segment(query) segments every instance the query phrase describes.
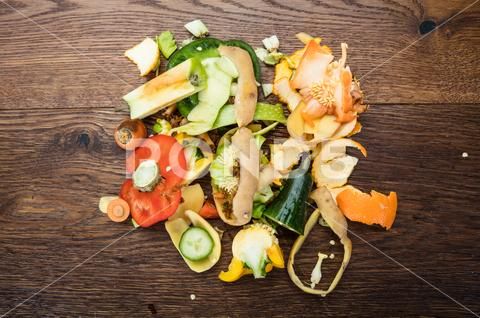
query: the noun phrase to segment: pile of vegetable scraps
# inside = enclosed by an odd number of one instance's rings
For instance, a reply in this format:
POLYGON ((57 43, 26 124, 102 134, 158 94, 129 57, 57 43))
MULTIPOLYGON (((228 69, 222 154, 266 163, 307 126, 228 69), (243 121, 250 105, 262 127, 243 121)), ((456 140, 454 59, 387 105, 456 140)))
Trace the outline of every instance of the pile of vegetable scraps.
POLYGON ((300 48, 291 54, 282 53, 277 35, 264 38, 263 47, 254 49, 243 40, 210 38, 208 28, 199 19, 184 25, 193 36, 178 44, 172 32, 166 31, 152 38, 148 37, 125 52, 125 56, 137 65, 141 76, 149 75, 150 80, 122 97, 130 109, 130 117, 119 124, 114 134, 116 144, 127 151, 126 169, 128 177, 121 186, 118 194, 100 198, 99 209, 115 222, 131 221, 135 227, 149 227, 163 221, 173 244, 191 270, 200 273, 210 269, 220 260, 222 231, 218 229, 219 223, 240 228, 232 242, 232 259, 228 268, 218 274, 219 280, 233 282, 247 275, 263 279, 272 269, 286 269, 293 283, 305 292, 325 296, 335 288, 347 266, 352 252, 352 243, 348 236, 347 220, 391 228, 396 217, 397 197, 395 191, 387 195, 372 190, 369 195, 346 183, 359 159, 347 153, 347 148, 355 148, 366 158, 368 152, 362 145, 350 138, 361 131, 360 117, 367 109, 359 83, 353 76, 347 62, 347 44, 341 43, 341 56, 336 60, 330 48, 322 43, 322 39, 303 33, 297 34, 300 48), (344 249, 341 267, 327 289, 315 289, 321 279, 321 264, 332 258, 320 252, 308 286, 297 276, 294 266, 295 258, 310 232, 319 223, 337 236, 344 249), (279 233, 289 231, 298 235, 286 263, 278 238, 279 233), (267 145, 267 137, 274 129, 286 129, 289 138, 267 145), (261 68, 265 66, 275 68, 273 83, 262 83, 261 68), (205 189, 195 180, 210 177, 211 190, 205 189), (152 117, 154 124, 148 128, 143 120, 152 117), (160 70, 160 59, 166 59, 166 69, 160 70), (308 216, 307 205, 315 206, 316 210, 308 216), (269 100, 279 101, 271 104, 264 100, 273 93, 269 100))

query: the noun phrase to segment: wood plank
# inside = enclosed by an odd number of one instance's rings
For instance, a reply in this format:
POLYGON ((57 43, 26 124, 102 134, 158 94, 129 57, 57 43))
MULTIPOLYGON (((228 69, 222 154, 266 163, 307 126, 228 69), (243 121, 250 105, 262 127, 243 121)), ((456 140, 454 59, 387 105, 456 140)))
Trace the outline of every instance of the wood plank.
MULTIPOLYGON (((254 46, 260 46, 263 38, 275 33, 280 37, 282 50, 288 53, 301 46, 294 36, 295 32, 303 31, 322 36, 338 55, 341 41, 347 42, 350 47, 349 62, 357 77, 361 78, 370 103, 479 103, 477 91, 480 83, 480 68, 476 62, 480 45, 480 3, 473 6, 440 29, 390 60, 391 57, 420 37, 418 26, 426 19, 435 20, 438 25, 473 2, 462 0, 449 1, 448 5, 438 1, 355 1, 315 2, 303 0, 290 2, 268 1, 216 1, 208 3, 181 0, 172 2, 136 1, 80 1, 56 2, 40 1, 7 2, 35 21, 29 21, 2 3, 0 7, 0 38, 2 42, 0 104, 0 109, 65 108, 127 108, 120 97, 143 82, 134 66, 122 56, 124 50, 141 40, 146 35, 154 35, 165 29, 173 30, 180 41, 188 36, 182 25, 194 18, 201 18, 209 27, 213 36, 224 38, 238 37, 246 40, 254 46)), ((271 68, 265 67, 265 82, 271 81, 271 68)))
MULTIPOLYGON (((262 315, 269 316, 363 316, 373 312, 378 316, 451 316, 468 315, 465 310, 366 244, 364 239, 475 312, 480 312, 478 299, 480 288, 478 284, 480 253, 476 243, 480 238, 479 206, 476 202, 480 188, 479 143, 476 137, 479 120, 476 116, 478 105, 459 105, 453 113, 450 105, 374 105, 361 119, 365 129, 356 139, 368 148, 369 159, 361 159, 351 179, 352 183, 364 190, 397 191, 399 195, 398 217, 391 232, 350 222, 354 249, 352 260, 342 281, 334 293, 324 299, 304 294, 291 283, 285 271, 276 270, 265 280, 244 279, 232 285, 222 284, 216 277, 219 271, 227 267, 231 255, 230 246, 235 230, 229 227, 224 237, 222 258, 212 271, 199 275, 189 271, 172 245, 161 224, 149 229, 132 232, 17 309, 13 315, 62 316, 244 316, 262 315), (196 294, 196 300, 190 300, 190 294, 196 294), (470 154, 466 159, 461 156, 463 152, 470 154)), ((117 192, 123 178, 123 152, 113 144, 111 132, 125 114, 99 109, 65 109, 31 112, 27 110, 3 110, 0 114, 0 223, 0 248, 2 255, 0 262, 0 313, 4 312, 132 229, 129 224, 113 224, 97 210, 98 196, 117 192)), ((325 263, 324 278, 332 277, 341 259, 341 246, 327 243, 335 236, 318 226, 296 262, 299 273, 307 280, 319 249, 336 254, 336 259, 325 263)), ((287 253, 295 236, 282 232, 281 244, 287 253)))

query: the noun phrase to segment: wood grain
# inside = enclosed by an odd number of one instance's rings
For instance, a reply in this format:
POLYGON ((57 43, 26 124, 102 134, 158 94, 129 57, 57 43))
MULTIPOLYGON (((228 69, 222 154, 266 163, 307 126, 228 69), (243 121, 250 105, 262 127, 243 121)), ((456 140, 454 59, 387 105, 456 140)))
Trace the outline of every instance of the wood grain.
MULTIPOLYGON (((400 198, 399 213, 392 231, 350 223, 354 248, 352 262, 338 289, 329 297, 321 299, 304 294, 291 284, 285 271, 276 271, 265 280, 244 279, 234 285, 223 285, 215 276, 226 267, 230 257, 230 242, 236 230, 230 228, 223 240, 224 256, 211 272, 196 276, 184 266, 162 226, 132 232, 18 309, 15 314, 87 316, 149 316, 154 305, 157 315, 205 316, 251 316, 260 310, 264 316, 301 315, 361 316, 375 313, 383 316, 430 315, 463 315, 467 312, 367 244, 365 240, 473 310, 478 312, 478 265, 480 254, 475 242, 479 239, 479 210, 475 200, 480 189, 479 144, 475 137, 479 121, 475 116, 478 106, 462 105, 462 111, 452 115, 449 105, 374 105, 362 118, 365 129, 356 139, 368 147, 369 157, 361 160, 350 181, 361 189, 397 190, 400 198), (469 152, 469 158, 462 158, 463 152, 469 152), (188 299, 192 293, 197 297, 195 301, 188 299), (429 306, 422 305, 427 298, 429 306)), ((4 311, 92 255, 132 229, 128 224, 114 225, 96 209, 99 195, 116 193, 123 179, 123 153, 112 143, 111 132, 123 115, 101 110, 64 109, 31 113, 23 110, 1 111, 0 126, 2 172, 0 218, 2 225, 0 236, 2 252, 0 289, 0 308, 4 311), (13 157, 10 149, 16 149, 13 157)), ((317 250, 334 251, 338 258, 327 264, 325 276, 332 275, 341 254, 341 246, 330 247, 328 241, 335 237, 318 227, 302 252, 297 267, 307 280, 317 250)), ((283 233, 281 242, 287 252, 293 240, 293 235, 283 233)))
MULTIPOLYGON (((479 103, 477 89, 480 85, 480 69, 476 62, 480 48, 480 5, 476 4, 438 30, 404 51, 400 52, 420 37, 418 26, 426 19, 435 21, 440 24, 471 3, 465 0, 448 1, 448 6, 434 1, 311 1, 164 1, 51 1, 40 0, 33 2, 6 2, 21 10, 21 15, 2 4, 0 19, 0 36, 2 43, 0 104, 2 109, 15 108, 99 107, 104 108, 125 107, 120 97, 143 82, 134 66, 123 57, 124 50, 139 42, 146 35, 152 36, 166 29, 173 30, 179 40, 189 37, 182 25, 194 18, 201 18, 210 28, 212 35, 222 39, 236 37, 244 39, 255 46, 260 46, 263 38, 274 33, 280 37, 282 51, 291 52, 301 46, 294 36, 295 32, 304 31, 321 36, 338 54, 341 42, 347 42, 350 48, 349 62, 357 77, 361 78, 370 103, 479 103), (40 105, 32 105, 33 95, 43 99, 40 105)), ((264 81, 271 81, 272 72, 269 68, 264 81)))
MULTIPOLYGON (((447 295, 479 314, 480 210, 477 200, 480 187, 479 96, 480 5, 475 5, 432 34, 395 57, 368 75, 369 71, 420 37, 418 26, 423 20, 445 21, 472 2, 466 1, 324 1, 118 1, 11 1, 6 1, 45 30, 0 2, 0 82, 0 253, 0 316, 74 267, 76 269, 10 313, 11 317, 161 317, 330 316, 341 317, 472 316, 447 295), (286 271, 276 270, 264 280, 243 279, 228 286, 217 279, 220 270, 226 269, 231 256, 230 245, 236 230, 216 222, 227 231, 222 241, 224 254, 212 271, 198 275, 188 270, 169 240, 162 224, 131 232, 130 224, 114 224, 97 210, 98 197, 117 192, 124 177, 124 153, 113 144, 113 128, 129 114, 120 96, 145 81, 138 77, 136 68, 122 57, 122 52, 145 36, 170 28, 181 39, 187 37, 182 24, 200 17, 219 38, 240 37, 257 46, 265 36, 278 34, 282 49, 288 52, 299 46, 293 35, 300 30, 319 35, 337 50, 342 40, 350 45, 350 65, 361 80, 372 107, 361 119, 365 129, 355 139, 367 147, 370 156, 359 161, 350 182, 364 190, 397 191, 399 196, 398 218, 390 232, 352 222, 353 259, 336 291, 324 299, 304 294, 290 282, 286 271), (440 289, 444 294, 432 288, 426 281, 440 289)), ((301 277, 307 281, 319 249, 337 254, 335 259, 325 263, 325 279, 331 278, 340 262, 341 246, 327 243, 335 236, 318 226, 304 247, 296 264, 301 277)), ((293 234, 281 232, 281 244, 287 254, 294 239, 293 234)), ((284 128, 278 128, 271 137, 286 137, 284 128)), ((271 69, 264 68, 266 82, 271 76, 271 69)), ((199 181, 208 189, 208 179, 199 181)))

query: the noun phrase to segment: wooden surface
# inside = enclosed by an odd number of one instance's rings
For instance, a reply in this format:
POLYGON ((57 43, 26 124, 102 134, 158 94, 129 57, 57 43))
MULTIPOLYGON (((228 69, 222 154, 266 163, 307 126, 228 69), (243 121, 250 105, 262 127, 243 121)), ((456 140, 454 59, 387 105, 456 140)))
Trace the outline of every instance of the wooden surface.
MULTIPOLYGON (((469 316, 480 312, 480 211, 478 197, 480 190, 479 93, 480 87, 480 2, 399 54, 392 56, 420 37, 419 24, 426 19, 441 24, 474 1, 369 0, 357 1, 181 1, 85 1, 1 0, 0 5, 0 301, 0 314, 15 317, 43 317, 288 316, 344 317, 469 316), (398 216, 391 232, 350 222, 354 250, 351 262, 338 288, 325 299, 304 294, 291 283, 285 271, 275 270, 264 281, 245 278, 230 286, 217 280, 218 271, 226 268, 231 256, 230 243, 236 231, 229 229, 223 239, 223 254, 219 263, 208 273, 196 274, 188 270, 169 240, 162 224, 129 233, 130 224, 113 224, 96 209, 99 196, 116 193, 123 179, 124 153, 113 144, 112 130, 129 113, 120 96, 143 82, 134 66, 122 56, 123 51, 144 37, 169 28, 180 40, 188 36, 181 25, 199 17, 208 25, 213 36, 221 38, 241 38, 259 47, 263 38, 275 33, 280 37, 282 50, 288 52, 300 46, 293 34, 302 31, 321 36, 337 53, 342 41, 349 43, 349 63, 357 77, 361 77, 371 108, 362 118, 364 129, 357 139, 369 149, 369 159, 361 159, 350 181, 364 190, 397 191, 399 196, 398 216)), ((303 279, 307 279, 319 249, 338 254, 334 261, 326 263, 325 277, 331 277, 340 261, 341 247, 327 244, 333 235, 318 226, 296 262, 303 279)), ((283 232, 281 243, 287 253, 295 236, 283 232)), ((266 82, 273 72, 264 68, 266 82)))

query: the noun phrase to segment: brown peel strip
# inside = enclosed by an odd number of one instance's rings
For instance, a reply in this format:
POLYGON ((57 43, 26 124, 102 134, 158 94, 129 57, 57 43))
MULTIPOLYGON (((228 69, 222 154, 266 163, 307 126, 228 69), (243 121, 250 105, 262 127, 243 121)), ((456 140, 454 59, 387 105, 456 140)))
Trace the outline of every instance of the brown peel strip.
POLYGON ((321 187, 312 192, 310 197, 316 202, 318 209, 315 210, 309 218, 305 226, 304 235, 300 235, 293 244, 289 257, 287 267, 288 273, 293 283, 306 293, 325 296, 335 289, 343 274, 349 262, 351 256, 352 248, 351 240, 347 237, 347 223, 345 218, 335 203, 329 191, 326 187, 321 187), (342 264, 332 282, 327 290, 319 290, 311 288, 303 283, 296 274, 294 268, 294 260, 295 256, 302 246, 307 237, 317 222, 320 216, 325 220, 332 230, 339 238, 344 248, 344 255, 342 264))

